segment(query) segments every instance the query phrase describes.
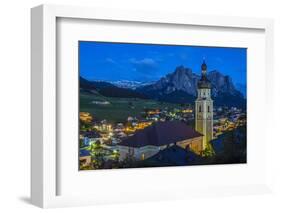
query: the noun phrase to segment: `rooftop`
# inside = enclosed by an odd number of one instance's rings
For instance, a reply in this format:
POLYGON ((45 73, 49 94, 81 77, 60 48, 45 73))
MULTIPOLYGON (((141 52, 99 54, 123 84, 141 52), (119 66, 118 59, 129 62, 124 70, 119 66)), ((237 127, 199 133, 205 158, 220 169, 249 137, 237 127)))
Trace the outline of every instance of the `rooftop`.
POLYGON ((81 157, 90 156, 90 151, 89 150, 81 149, 80 148, 79 155, 81 157))
POLYGON ((190 165, 194 165, 200 163, 201 157, 193 152, 189 150, 184 149, 176 145, 174 145, 159 152, 155 155, 147 159, 146 161, 156 166, 166 165, 167 166, 177 166, 190 165))
POLYGON ((84 136, 84 137, 93 138, 100 138, 101 136, 97 131, 91 130, 93 131, 80 131, 80 134, 84 136))
POLYGON ((184 123, 180 121, 166 121, 164 122, 157 122, 157 123, 142 130, 136 132, 133 136, 126 138, 120 143, 118 145, 128 146, 133 147, 141 147, 149 145, 158 146, 166 145, 193 138, 199 137, 203 135, 199 133, 192 128, 188 126, 184 123))

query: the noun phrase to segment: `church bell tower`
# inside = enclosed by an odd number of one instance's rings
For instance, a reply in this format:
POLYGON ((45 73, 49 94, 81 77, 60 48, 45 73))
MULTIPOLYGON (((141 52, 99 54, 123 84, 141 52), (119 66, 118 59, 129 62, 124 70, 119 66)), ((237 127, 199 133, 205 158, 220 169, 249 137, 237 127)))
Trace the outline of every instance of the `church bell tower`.
POLYGON ((204 150, 208 147, 209 143, 213 138, 213 101, 211 98, 211 84, 209 80, 207 78, 207 66, 204 60, 201 66, 201 78, 198 82, 197 87, 197 98, 195 102, 195 128, 199 133, 203 134, 203 150, 204 150))

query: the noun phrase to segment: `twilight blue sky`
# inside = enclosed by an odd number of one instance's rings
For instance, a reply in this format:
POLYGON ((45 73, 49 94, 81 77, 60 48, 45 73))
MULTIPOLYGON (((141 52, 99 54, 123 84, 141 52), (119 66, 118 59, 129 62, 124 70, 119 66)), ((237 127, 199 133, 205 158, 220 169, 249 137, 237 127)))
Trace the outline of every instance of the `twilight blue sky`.
POLYGON ((186 67, 191 68, 193 72, 199 74, 202 61, 205 58, 209 71, 216 69, 225 75, 228 75, 232 77, 234 83, 246 84, 246 70, 247 50, 244 48, 229 48, 209 47, 189 46, 167 45, 135 44, 117 43, 97 42, 79 41, 79 52, 80 62, 79 66, 81 76, 89 80, 101 80, 110 81, 123 80, 148 81, 154 81, 159 79, 169 73, 173 72, 177 66, 182 65, 186 67))

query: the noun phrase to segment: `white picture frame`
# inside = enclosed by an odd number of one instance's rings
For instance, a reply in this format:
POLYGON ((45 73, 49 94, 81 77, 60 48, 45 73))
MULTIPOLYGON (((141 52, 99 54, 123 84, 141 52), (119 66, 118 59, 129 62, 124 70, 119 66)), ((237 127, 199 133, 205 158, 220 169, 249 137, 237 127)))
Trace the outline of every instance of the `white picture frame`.
MULTIPOLYGON (((265 53, 265 66, 262 75, 266 76, 264 92, 266 98, 264 100, 266 107, 271 108, 273 103, 272 97, 270 93, 270 88, 272 88, 273 68, 273 21, 269 19, 246 18, 236 17, 225 17, 164 13, 155 13, 143 11, 127 11, 107 9, 66 6, 42 5, 31 9, 31 52, 32 60, 31 65, 32 79, 32 98, 31 109, 32 113, 31 124, 32 135, 31 152, 31 200, 33 204, 44 208, 83 205, 89 205, 101 203, 128 202, 135 202, 145 200, 161 200, 193 197, 223 195, 262 193, 271 191, 271 186, 270 157, 267 151, 265 167, 260 171, 266 174, 266 178, 254 184, 242 183, 230 185, 223 184, 209 187, 205 186, 192 188, 188 186, 182 188, 170 186, 164 190, 153 189, 149 194, 132 190, 128 191, 129 195, 118 196, 118 194, 94 196, 86 195, 58 195, 58 172, 57 159, 59 159, 56 141, 57 143, 57 92, 58 84, 56 71, 57 69, 57 22, 58 18, 92 20, 128 22, 168 25, 194 26, 233 29, 254 29, 264 31, 265 53)), ((264 122, 269 123, 272 111, 268 110, 264 122)), ((265 135, 266 141, 265 147, 270 150, 268 137, 265 135)), ((172 171, 163 169, 159 172, 163 174, 172 171)), ((267 136, 270 131, 266 131, 267 136)), ((153 173, 154 169, 149 169, 153 173)))

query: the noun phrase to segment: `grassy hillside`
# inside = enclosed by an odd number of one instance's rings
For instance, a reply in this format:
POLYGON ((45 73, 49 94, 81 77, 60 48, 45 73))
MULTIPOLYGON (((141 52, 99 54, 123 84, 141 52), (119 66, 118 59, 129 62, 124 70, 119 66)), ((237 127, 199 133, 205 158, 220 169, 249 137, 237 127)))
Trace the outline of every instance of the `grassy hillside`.
POLYGON ((147 99, 148 97, 134 90, 127 88, 120 88, 112 84, 107 82, 97 81, 89 81, 80 76, 80 89, 81 89, 86 92, 90 93, 95 91, 104 96, 109 97, 131 98, 136 98, 147 99))
POLYGON ((95 120, 101 120, 105 119, 111 122, 121 122, 127 120, 128 116, 135 116, 140 117, 145 108, 163 108, 168 107, 170 108, 179 107, 179 104, 165 103, 158 102, 154 100, 145 99, 131 98, 122 98, 106 97, 99 94, 98 93, 94 94, 80 92, 80 111, 89 112, 93 115, 95 120), (110 104, 99 104, 106 101, 110 104))

